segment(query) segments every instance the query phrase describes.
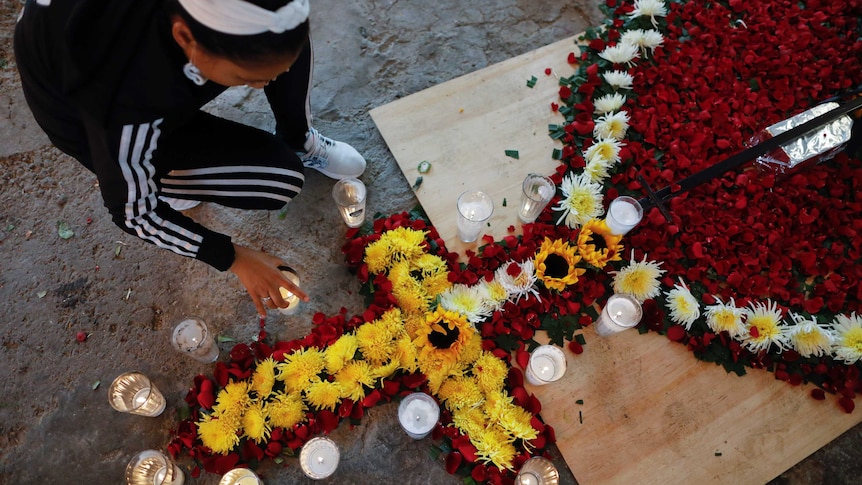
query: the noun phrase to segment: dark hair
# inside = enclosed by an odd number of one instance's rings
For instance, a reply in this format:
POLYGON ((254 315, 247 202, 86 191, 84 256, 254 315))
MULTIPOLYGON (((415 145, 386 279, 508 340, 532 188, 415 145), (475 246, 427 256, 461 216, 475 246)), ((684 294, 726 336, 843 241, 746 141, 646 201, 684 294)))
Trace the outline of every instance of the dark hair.
MULTIPOLYGON (((266 32, 254 35, 236 35, 219 32, 205 26, 196 20, 180 5, 178 0, 166 0, 165 7, 168 14, 177 14, 185 21, 198 44, 212 55, 223 57, 240 64, 264 62, 290 55, 298 55, 308 42, 309 30, 309 24, 308 20, 291 30, 278 34, 271 32, 266 32)), ((250 3, 274 11, 293 0, 244 0, 250 3)))

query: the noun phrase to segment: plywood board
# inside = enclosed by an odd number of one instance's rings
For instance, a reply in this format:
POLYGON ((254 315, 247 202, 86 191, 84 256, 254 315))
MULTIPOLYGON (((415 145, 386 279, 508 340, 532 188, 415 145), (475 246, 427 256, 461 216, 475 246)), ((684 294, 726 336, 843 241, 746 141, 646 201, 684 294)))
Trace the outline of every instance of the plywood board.
MULTIPOLYGON (((640 335, 633 330, 607 338, 597 337, 590 328, 584 331, 588 342, 585 353, 577 357, 568 352, 569 368, 562 381, 552 385, 530 388, 543 403, 542 417, 557 430, 558 447, 581 485, 616 483, 714 483, 761 484, 772 479, 862 420, 862 413, 844 414, 832 400, 814 401, 807 390, 774 380, 772 373, 756 370, 743 377, 726 374, 720 366, 699 362, 681 346, 657 335, 640 335)), ((550 157, 555 144, 547 135, 547 124, 562 121, 549 107, 557 97, 557 79, 543 73, 547 67, 566 77, 574 71, 566 62, 568 53, 576 49, 573 37, 428 89, 375 109, 370 113, 410 184, 416 180, 418 163, 428 159, 434 166, 417 191, 418 199, 450 249, 462 254, 477 244, 466 245, 457 240, 455 202, 461 191, 475 187, 490 193, 497 206, 487 233, 498 239, 508 234, 509 225, 518 226, 517 213, 521 180, 528 172, 551 173, 558 163, 550 157), (519 150, 520 161, 504 156, 506 149, 519 150), (534 89, 525 85, 532 76, 538 78, 534 89)))

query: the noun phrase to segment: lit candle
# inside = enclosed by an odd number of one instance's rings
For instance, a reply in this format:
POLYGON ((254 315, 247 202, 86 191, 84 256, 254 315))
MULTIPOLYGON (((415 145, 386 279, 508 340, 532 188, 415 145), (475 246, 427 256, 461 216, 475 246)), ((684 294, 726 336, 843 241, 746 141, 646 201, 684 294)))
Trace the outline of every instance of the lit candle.
MULTIPOLYGON (((279 291, 282 297, 289 305, 287 308, 279 308, 279 310, 282 314, 289 315, 295 314, 299 309, 300 301, 301 301, 299 297, 284 287, 280 287, 279 291)), ((300 285, 300 279, 295 270, 288 266, 283 265, 278 267, 286 278, 299 288, 300 285)))
POLYGON ((615 199, 610 204, 607 216, 605 220, 612 234, 619 235, 624 235, 637 225, 642 220, 643 214, 643 208, 636 199, 626 196, 620 196, 615 199))
POLYGON ((399 405, 398 413, 399 421, 402 427, 409 436, 414 439, 421 439, 429 434, 438 421, 440 412, 439 407, 435 400, 427 394, 421 392, 417 392, 409 395, 404 398, 399 405))
POLYGON ((318 437, 310 440, 303 445, 300 455, 300 465, 304 473, 309 477, 313 479, 321 479, 329 477, 336 469, 339 463, 340 455, 337 445, 332 440, 322 437, 318 437))
POLYGON ((161 393, 144 374, 137 372, 128 372, 119 376, 114 380, 109 388, 108 396, 110 405, 118 411, 139 415, 152 417, 160 415, 166 407, 166 401, 161 393))
POLYGON ((642 315, 642 308, 637 299, 630 295, 624 294, 614 294, 608 300, 599 318, 595 323, 595 330, 598 335, 603 336, 608 336, 613 334, 635 326, 639 323, 642 315))
POLYGON ((184 475, 181 469, 174 464, 169 457, 156 450, 145 450, 135 455, 127 465, 125 473, 126 483, 129 485, 183 485, 184 481, 184 475))
POLYGON ((526 377, 528 382, 533 385, 543 385, 558 380, 564 375, 566 368, 566 361, 565 356, 559 348, 553 345, 543 345, 538 347, 531 353, 526 372, 526 377))
POLYGON ((554 485, 559 483, 559 473, 551 461, 539 456, 531 458, 524 463, 515 480, 516 485, 554 485))
POLYGON ((262 482, 256 474, 247 468, 236 468, 231 470, 222 477, 218 485, 263 485, 262 482))

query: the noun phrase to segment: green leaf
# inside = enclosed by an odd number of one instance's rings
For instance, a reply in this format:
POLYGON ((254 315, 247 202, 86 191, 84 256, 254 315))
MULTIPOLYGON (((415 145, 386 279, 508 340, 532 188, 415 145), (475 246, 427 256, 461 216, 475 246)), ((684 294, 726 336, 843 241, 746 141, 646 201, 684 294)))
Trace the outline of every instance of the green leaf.
POLYGON ((417 168, 418 172, 424 174, 429 172, 431 168, 431 163, 426 160, 422 160, 424 161, 420 162, 417 168))
POLYGON ((579 399, 575 401, 577 405, 578 404, 580 405, 584 404, 584 403, 583 399, 579 399))
POLYGON ((228 336, 218 335, 217 339, 218 343, 228 343, 235 342, 237 341, 233 338, 228 336))
POLYGON ((72 238, 75 234, 67 222, 63 221, 58 221, 57 224, 58 234, 60 238, 64 239, 68 239, 72 238))
POLYGON ((505 207, 507 207, 507 200, 505 197, 502 202, 502 206, 505 207))
POLYGON ((191 414, 191 411, 188 405, 189 404, 184 403, 184 404, 177 408, 177 414, 180 421, 183 421, 189 419, 191 414))
POLYGON ((423 181, 423 177, 422 176, 418 176, 416 180, 412 186, 412 190, 417 190, 421 185, 423 181))
POLYGON ((508 149, 510 150, 505 150, 505 155, 515 159, 519 159, 519 152, 518 150, 514 150, 508 149))
POLYGON ((91 386, 92 390, 96 390, 100 385, 100 380, 96 380, 91 386))
POLYGON ((530 88, 533 88, 535 85, 537 81, 537 79, 535 76, 531 76, 531 78, 526 82, 526 86, 530 88))
POLYGON ((40 291, 37 293, 37 297, 41 299, 47 295, 47 291, 46 291, 42 290, 44 291, 40 291))

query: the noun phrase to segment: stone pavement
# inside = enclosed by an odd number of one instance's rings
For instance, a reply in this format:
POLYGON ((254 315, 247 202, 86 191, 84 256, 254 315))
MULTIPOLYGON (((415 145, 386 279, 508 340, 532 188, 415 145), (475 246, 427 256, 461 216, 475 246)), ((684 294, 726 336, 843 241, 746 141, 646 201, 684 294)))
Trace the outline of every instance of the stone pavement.
MULTIPOLYGON (((9 40, 19 1, 3 0, 0 55, 0 99, 7 115, 0 120, 2 187, 0 194, 0 300, 2 304, 0 359, 0 483, 47 484, 120 484, 124 466, 133 454, 145 448, 164 449, 176 420, 174 407, 181 402, 194 376, 211 370, 174 352, 166 338, 171 325, 187 314, 201 315, 222 335, 248 342, 257 332, 257 315, 237 279, 139 242, 116 229, 105 212, 93 176, 52 148, 31 119, 19 89, 9 40), (157 419, 115 413, 106 402, 106 387, 117 374, 135 368, 149 374, 168 399, 168 409, 157 419), (76 233, 70 240, 57 238, 56 222, 66 221, 76 233), (74 341, 79 330, 90 334, 86 343, 74 341)), ((596 0, 490 0, 425 2, 418 0, 312 0, 312 27, 316 58, 312 105, 317 127, 326 135, 352 143, 368 158, 370 168, 362 178, 369 187, 369 211, 389 214, 411 209, 417 200, 367 113, 374 107, 572 35, 601 22, 596 0)), ((328 195, 333 181, 309 172, 306 188, 281 220, 276 213, 248 213, 205 204, 189 213, 208 227, 230 234, 237 240, 278 254, 299 269, 311 298, 303 313, 292 318, 273 313, 266 325, 275 338, 290 339, 306 334, 312 312, 337 313, 342 306, 357 314, 363 309, 356 279, 345 270, 340 248, 345 229, 328 195)), ((337 474, 323 483, 377 483, 438 484, 460 482, 429 457, 430 440, 412 441, 398 427, 394 403, 373 408, 354 430, 345 423, 330 436, 342 447, 342 462, 337 474)), ((775 480, 774 484, 851 484, 860 474, 860 431, 857 427, 775 480)), ((274 124, 260 92, 234 88, 207 108, 219 114, 270 130, 274 124)), ((269 463, 259 471, 267 484, 314 483, 303 476, 293 459, 288 459, 286 468, 269 463)), ((218 477, 209 475, 186 483, 217 484, 218 477)), ((565 484, 576 482, 559 461, 565 484)))

